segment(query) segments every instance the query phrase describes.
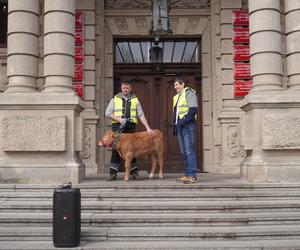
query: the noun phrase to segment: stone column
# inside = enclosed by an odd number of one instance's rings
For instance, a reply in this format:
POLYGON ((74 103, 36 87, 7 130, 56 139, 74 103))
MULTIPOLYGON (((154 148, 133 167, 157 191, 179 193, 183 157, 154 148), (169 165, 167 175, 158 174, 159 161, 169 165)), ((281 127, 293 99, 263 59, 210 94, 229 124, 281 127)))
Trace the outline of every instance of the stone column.
MULTIPOLYGON (((247 155, 241 166, 241 175, 250 182, 300 182, 300 139, 298 135, 300 132, 300 92, 287 89, 281 88, 281 83, 282 67, 283 61, 280 54, 280 46, 281 42, 280 33, 280 27, 279 0, 249 0, 251 36, 250 44, 251 48, 251 64, 253 76, 254 86, 251 92, 245 99, 241 107, 245 112, 245 148, 247 151, 247 155)), ((298 65, 297 47, 300 48, 294 40, 297 32, 290 32, 298 29, 296 27, 299 23, 298 11, 290 11, 300 7, 298 1, 285 1, 287 14, 288 52, 289 77, 293 84, 293 88, 297 88, 296 83, 298 69, 293 64, 298 65)))
POLYGON ((8 88, 6 92, 32 92, 36 91, 36 82, 38 75, 38 44, 39 28, 38 24, 39 10, 39 0, 28 0, 24 1, 16 0, 10 0, 8 3, 8 44, 7 55, 8 53, 7 64, 8 88))
MULTIPOLYGON (((16 64, 18 71, 10 71, 18 77, 16 82, 19 83, 19 79, 25 79, 27 84, 17 85, 16 89, 23 89, 21 93, 10 92, 0 93, 0 135, 2 139, 0 143, 0 182, 19 183, 61 183, 69 181, 77 183, 83 179, 85 174, 85 167, 78 155, 82 149, 83 121, 79 113, 84 109, 84 103, 75 93, 72 89, 72 83, 74 68, 74 0, 45 0, 45 48, 44 69, 46 85, 44 92, 23 92, 28 89, 33 89, 32 79, 34 74, 26 78, 22 70, 32 70, 32 64, 28 58, 33 58, 32 53, 26 48, 37 47, 32 40, 26 40, 21 36, 27 46, 20 45, 19 51, 17 45, 11 47, 15 48, 16 60, 11 62, 11 68, 16 64)), ((10 15, 16 15, 12 21, 20 24, 20 29, 27 38, 29 30, 33 29, 27 19, 22 17, 22 14, 37 18, 34 11, 29 8, 31 2, 35 4, 37 10, 39 6, 39 0, 10 0, 9 3, 17 3, 19 11, 11 12, 10 15)), ((9 39, 9 45, 17 43, 19 39, 9 39)))
POLYGON ((299 27, 300 19, 300 0, 285 0, 285 19, 286 37, 287 59, 287 67, 288 85, 290 89, 300 90, 300 69, 298 63, 300 59, 300 25, 299 27))
POLYGON ((280 7, 280 0, 263 0, 259 1, 255 0, 249 0, 249 16, 250 34, 251 74, 253 78, 253 84, 251 92, 254 92, 262 90, 277 90, 282 88, 282 78, 283 72, 281 52, 281 38, 280 7))
POLYGON ((75 7, 75 0, 45 0, 44 34, 44 75, 45 79, 44 92, 65 92, 74 93, 72 86, 74 71, 74 51, 75 43, 74 39, 75 7))

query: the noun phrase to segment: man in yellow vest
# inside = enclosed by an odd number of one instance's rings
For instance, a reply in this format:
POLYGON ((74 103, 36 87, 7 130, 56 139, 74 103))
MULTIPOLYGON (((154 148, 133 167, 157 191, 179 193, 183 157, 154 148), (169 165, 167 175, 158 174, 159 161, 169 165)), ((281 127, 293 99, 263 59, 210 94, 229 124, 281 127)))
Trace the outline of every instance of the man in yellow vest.
MULTIPOLYGON (((121 92, 115 95, 110 101, 105 112, 105 116, 112 119, 112 131, 118 131, 121 125, 126 119, 130 119, 122 129, 122 133, 134 133, 136 130, 136 126, 139 118, 142 123, 146 128, 147 132, 151 133, 153 132, 149 125, 145 116, 141 105, 138 99, 135 95, 131 93, 132 89, 132 83, 128 80, 123 80, 121 84, 121 92)), ((110 168, 110 175, 108 181, 116 180, 118 171, 120 166, 121 159, 117 151, 113 148, 112 152, 110 168)), ((131 166, 130 173, 132 179, 137 179, 138 175, 138 169, 136 159, 134 159, 131 166)))
POLYGON ((196 171, 197 173, 197 161, 195 149, 195 124, 198 105, 196 92, 191 88, 185 86, 186 83, 184 79, 180 78, 176 78, 174 81, 174 88, 177 93, 173 98, 174 130, 174 135, 178 135, 178 138, 182 156, 183 156, 185 172, 183 177, 178 178, 177 180, 187 184, 190 183, 197 183, 196 171))

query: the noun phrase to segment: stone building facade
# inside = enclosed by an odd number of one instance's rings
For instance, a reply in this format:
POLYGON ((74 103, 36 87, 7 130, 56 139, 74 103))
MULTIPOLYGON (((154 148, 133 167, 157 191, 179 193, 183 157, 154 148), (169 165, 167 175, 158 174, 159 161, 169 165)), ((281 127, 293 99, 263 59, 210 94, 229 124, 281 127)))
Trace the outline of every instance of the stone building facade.
MULTIPOLYGON (((110 153, 97 147, 97 138, 111 125, 104 115, 106 106, 116 90, 115 52, 114 48, 116 39, 153 39, 149 34, 151 27, 151 1, 145 0, 134 1, 124 0, 8 0, 8 21, 7 46, 0 48, 0 135, 0 182, 11 182, 58 183, 69 180, 79 182, 88 174, 102 174, 106 172, 110 153), (84 99, 77 97, 73 91, 72 84, 74 73, 74 10, 84 13, 84 99)), ((184 0, 176 1, 170 0, 170 27, 174 33, 167 39, 199 39, 201 48, 198 79, 201 87, 200 107, 201 113, 199 148, 202 170, 211 173, 240 173, 241 177, 252 182, 281 181, 300 181, 300 109, 299 82, 300 69, 297 65, 300 49, 299 14, 300 2, 296 0, 184 0), (243 98, 234 98, 234 81, 232 12, 238 10, 249 10, 250 50, 250 64, 253 83, 249 94, 243 98)), ((163 79, 159 76, 154 79, 163 79)))

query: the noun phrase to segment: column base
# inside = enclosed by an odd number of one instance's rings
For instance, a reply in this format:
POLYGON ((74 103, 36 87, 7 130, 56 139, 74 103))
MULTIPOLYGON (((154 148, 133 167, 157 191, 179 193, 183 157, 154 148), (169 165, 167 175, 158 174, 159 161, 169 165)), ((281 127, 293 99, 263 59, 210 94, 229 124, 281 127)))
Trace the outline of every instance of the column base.
POLYGON ((250 94, 245 99, 245 103, 241 108, 246 111, 245 120, 245 148, 247 152, 247 157, 242 163, 240 173, 242 178, 250 182, 300 182, 300 100, 300 93, 287 90, 283 91, 258 93, 254 95, 250 94))
MULTIPOLYGON (((241 166, 241 170, 240 174, 242 179, 253 183, 276 182, 300 182, 300 158, 299 162, 294 164, 272 164, 265 162, 260 165, 254 164, 245 164, 241 166)), ((282 161, 288 162, 288 156, 282 161)))
POLYGON ((11 94, 5 93, 0 96, 0 135, 2 139, 0 142, 0 183, 52 183, 59 184, 70 181, 74 183, 79 183, 84 177, 86 168, 79 157, 79 153, 82 149, 83 127, 83 122, 79 115, 83 108, 83 103, 77 96, 73 95, 33 93, 25 93, 11 94))
POLYGON ((19 164, 18 162, 10 161, 8 164, 7 160, 0 160, 1 164, 0 171, 0 183, 20 183, 43 184, 60 184, 65 183, 70 181, 74 184, 78 183, 84 179, 85 173, 85 169, 84 164, 75 161, 71 159, 63 164, 55 163, 56 160, 53 159, 53 163, 46 164, 42 163, 38 164, 33 164, 33 162, 37 162, 37 160, 31 159, 26 163, 19 164), (6 164, 3 163, 6 162, 6 164))

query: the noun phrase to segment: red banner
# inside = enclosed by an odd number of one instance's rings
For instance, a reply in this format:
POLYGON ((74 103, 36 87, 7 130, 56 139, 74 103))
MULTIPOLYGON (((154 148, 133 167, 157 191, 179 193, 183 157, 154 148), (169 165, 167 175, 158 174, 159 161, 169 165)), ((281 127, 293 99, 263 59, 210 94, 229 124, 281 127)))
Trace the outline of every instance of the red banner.
POLYGON ((83 63, 84 59, 84 51, 83 47, 75 47, 75 61, 76 65, 78 63, 83 63))
POLYGON ((235 27, 233 29, 233 43, 249 43, 249 28, 245 28, 235 27))
POLYGON ((84 79, 84 65, 82 64, 75 64, 75 68, 74 81, 83 81, 84 79))
POLYGON ((250 50, 249 41, 250 43, 249 34, 249 15, 247 10, 237 10, 232 12, 232 24, 233 28, 232 32, 233 50, 234 74, 234 97, 243 97, 248 94, 251 88, 252 84, 250 66, 250 50))
POLYGON ((250 49, 249 45, 234 45, 233 48, 233 56, 234 62, 250 61, 250 49))
POLYGON ((75 29, 75 46, 83 46, 84 42, 84 30, 82 29, 75 29))
POLYGON ((233 26, 249 26, 249 16, 248 11, 244 10, 239 10, 237 11, 233 11, 232 14, 232 22, 233 26))
POLYGON ((83 83, 81 84, 73 84, 73 88, 77 95, 81 98, 85 97, 84 96, 84 87, 83 83))
POLYGON ((251 79, 250 64, 248 63, 242 63, 238 64, 234 64, 234 79, 251 79))
POLYGON ((234 84, 234 97, 242 97, 248 94, 250 90, 252 85, 252 81, 235 81, 234 84))
POLYGON ((76 11, 75 14, 75 27, 78 28, 83 28, 84 22, 84 17, 82 12, 76 11))
POLYGON ((73 86, 74 90, 79 97, 83 99, 84 95, 84 16, 83 12, 79 11, 76 11, 75 14, 75 62, 74 77, 73 86))

